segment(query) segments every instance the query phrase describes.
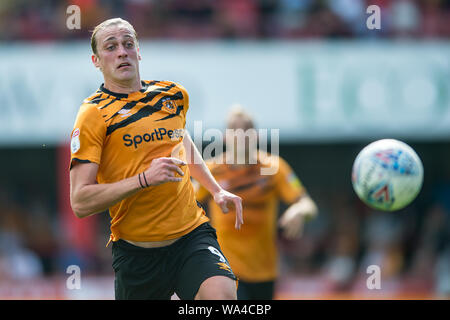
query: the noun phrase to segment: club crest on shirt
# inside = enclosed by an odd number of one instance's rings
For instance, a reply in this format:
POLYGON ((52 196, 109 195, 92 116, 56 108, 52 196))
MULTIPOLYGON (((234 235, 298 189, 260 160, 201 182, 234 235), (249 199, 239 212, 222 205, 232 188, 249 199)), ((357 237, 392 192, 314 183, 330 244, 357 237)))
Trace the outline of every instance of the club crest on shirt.
POLYGON ((176 112, 177 106, 175 101, 171 100, 168 98, 166 98, 166 99, 162 101, 162 105, 161 109, 164 111, 169 112, 167 113, 173 114, 176 112))
POLYGON ((76 153, 80 148, 80 141, 79 137, 80 133, 80 129, 78 128, 77 128, 73 131, 71 141, 71 151, 72 153, 76 153))

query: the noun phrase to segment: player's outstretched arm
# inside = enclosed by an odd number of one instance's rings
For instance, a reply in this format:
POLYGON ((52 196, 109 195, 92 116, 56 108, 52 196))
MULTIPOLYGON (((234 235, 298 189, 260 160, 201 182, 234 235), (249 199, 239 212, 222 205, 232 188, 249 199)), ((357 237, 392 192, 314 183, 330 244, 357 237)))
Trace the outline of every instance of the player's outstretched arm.
POLYGON ((288 239, 295 239, 299 238, 302 234, 305 221, 310 219, 316 216, 318 212, 317 206, 308 194, 303 194, 298 201, 293 204, 284 212, 279 221, 279 225, 283 228, 283 235, 288 239))
POLYGON ((187 165, 183 161, 173 158, 164 157, 153 160, 149 168, 144 172, 129 178, 114 183, 104 184, 96 184, 96 177, 98 169, 98 164, 92 163, 79 163, 73 166, 70 172, 70 197, 72 209, 77 217, 81 218, 104 211, 118 202, 132 195, 149 186, 153 186, 168 182, 178 182, 183 179, 179 177, 175 177, 175 172, 181 175, 185 175, 179 167, 181 165, 187 165))
POLYGON ((188 164, 191 176, 207 189, 213 196, 214 201, 218 204, 224 213, 229 213, 228 205, 230 202, 235 206, 236 212, 236 216, 235 225, 236 229, 239 229, 243 223, 243 218, 242 199, 238 196, 231 193, 223 189, 217 182, 211 173, 187 131, 183 140, 184 147, 190 157, 188 160, 188 164))

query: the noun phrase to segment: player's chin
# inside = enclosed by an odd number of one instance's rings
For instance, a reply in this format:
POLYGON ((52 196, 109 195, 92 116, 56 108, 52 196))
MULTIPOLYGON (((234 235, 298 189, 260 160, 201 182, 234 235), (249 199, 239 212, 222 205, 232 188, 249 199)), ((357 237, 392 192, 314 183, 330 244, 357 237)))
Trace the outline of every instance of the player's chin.
POLYGON ((122 81, 127 81, 132 80, 136 78, 137 74, 136 70, 133 68, 129 67, 129 68, 118 69, 114 74, 116 79, 122 81))

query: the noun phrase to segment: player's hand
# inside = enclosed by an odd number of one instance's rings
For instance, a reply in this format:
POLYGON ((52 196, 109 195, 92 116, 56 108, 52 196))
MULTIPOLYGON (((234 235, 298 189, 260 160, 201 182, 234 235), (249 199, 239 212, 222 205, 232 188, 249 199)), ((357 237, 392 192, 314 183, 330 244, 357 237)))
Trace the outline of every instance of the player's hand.
POLYGON ((214 194, 214 200, 221 209, 223 213, 229 213, 228 204, 231 203, 234 205, 236 213, 235 228, 239 230, 244 222, 243 217, 242 198, 227 191, 222 189, 222 190, 214 194))
POLYGON ((279 222, 280 227, 283 229, 283 236, 288 239, 291 240, 299 239, 302 235, 306 216, 301 214, 295 207, 293 209, 292 207, 287 209, 280 219, 279 222))
POLYGON ((318 209, 314 201, 305 193, 298 201, 292 205, 284 212, 279 221, 279 226, 283 228, 283 235, 288 239, 292 240, 300 238, 302 235, 305 222, 315 217, 318 213, 318 209))
POLYGON ((184 176, 184 171, 179 167, 187 164, 178 158, 170 157, 160 157, 152 160, 150 166, 144 173, 146 182, 150 186, 154 186, 159 185, 163 183, 170 182, 178 182, 182 181, 182 176, 184 176), (177 174, 181 176, 181 177, 175 175, 177 174))

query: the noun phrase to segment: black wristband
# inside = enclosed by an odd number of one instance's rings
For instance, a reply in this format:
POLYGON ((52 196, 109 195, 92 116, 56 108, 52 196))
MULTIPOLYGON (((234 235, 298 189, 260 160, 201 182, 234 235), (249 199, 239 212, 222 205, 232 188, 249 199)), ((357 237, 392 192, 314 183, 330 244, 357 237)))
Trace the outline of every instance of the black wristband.
POLYGON ((141 176, 140 178, 141 173, 138 174, 139 183, 142 189, 144 189, 145 188, 142 183, 141 180, 141 176))
POLYGON ((143 173, 142 173, 145 183, 146 187, 149 187, 148 183, 145 176, 145 172, 143 173))

